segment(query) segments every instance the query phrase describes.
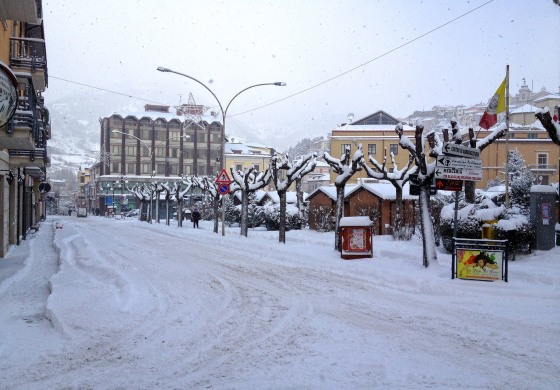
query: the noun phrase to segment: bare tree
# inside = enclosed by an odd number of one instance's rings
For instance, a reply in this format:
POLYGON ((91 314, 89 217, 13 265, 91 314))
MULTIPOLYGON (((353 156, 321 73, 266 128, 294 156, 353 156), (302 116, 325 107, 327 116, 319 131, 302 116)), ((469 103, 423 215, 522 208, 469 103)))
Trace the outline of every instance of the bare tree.
POLYGON ((409 168, 414 160, 412 154, 409 154, 409 159, 408 163, 403 169, 399 170, 393 153, 390 154, 393 168, 391 173, 387 168, 386 164, 387 160, 386 155, 387 150, 385 148, 383 162, 380 164, 373 156, 369 155, 369 160, 373 165, 375 167, 376 171, 372 169, 362 161, 362 166, 371 178, 381 179, 389 181, 395 188, 396 195, 395 200, 395 219, 393 231, 393 237, 397 240, 402 240, 406 237, 403 233, 403 185, 409 180, 409 174, 415 173, 418 167, 409 168))
POLYGON ((340 251, 340 219, 342 218, 344 211, 344 204, 345 186, 348 181, 354 174, 362 169, 361 161, 363 158, 362 144, 358 144, 358 149, 354 154, 352 158, 350 158, 350 149, 346 148, 340 159, 334 158, 327 153, 325 153, 323 157, 333 170, 333 171, 339 175, 335 181, 335 185, 337 193, 337 206, 336 213, 335 236, 335 249, 340 251))
POLYGON ((437 156, 437 145, 435 133, 431 132, 424 134, 424 126, 422 122, 418 121, 415 132, 415 143, 411 142, 404 134, 403 128, 401 124, 397 125, 395 130, 399 137, 399 143, 402 148, 408 150, 413 158, 418 170, 418 184, 420 189, 419 200, 419 204, 423 246, 423 266, 428 268, 430 259, 436 260, 437 256, 435 248, 435 237, 429 209, 430 199, 430 189, 434 173, 435 162, 428 163, 424 145, 427 137, 430 150, 429 155, 433 157, 437 156))
POLYGON ((175 181, 171 193, 171 197, 174 198, 177 205, 177 213, 178 227, 182 227, 183 218, 183 214, 184 196, 191 190, 192 186, 192 181, 187 177, 182 177, 180 181, 175 181), (182 184, 185 184, 185 188, 182 188, 182 184))
POLYGON ((256 172, 253 167, 247 169, 243 172, 234 170, 233 168, 230 168, 234 182, 236 183, 242 193, 241 231, 241 235, 247 237, 248 231, 248 211, 249 195, 264 187, 270 182, 272 174, 270 169, 267 169, 261 172, 256 172))
POLYGON ((272 179, 280 200, 279 231, 279 242, 285 243, 286 223, 286 193, 293 182, 301 178, 315 169, 316 165, 316 159, 317 155, 313 152, 294 162, 289 162, 289 159, 287 155, 282 161, 278 161, 280 157, 277 155, 273 156, 271 169, 272 175, 272 179), (286 171, 286 179, 281 179, 280 171, 286 171))
MULTIPOLYGON (((143 215, 149 216, 151 219, 151 212, 148 211, 149 207, 150 200, 153 196, 152 187, 153 186, 141 185, 136 184, 131 188, 126 189, 133 194, 140 203, 140 212, 138 217, 140 221, 143 215)), ((148 218, 145 220, 149 221, 148 218)))
POLYGON ((556 145, 560 146, 560 125, 556 122, 554 122, 550 113, 548 106, 535 115, 541 123, 547 132, 550 138, 556 145))

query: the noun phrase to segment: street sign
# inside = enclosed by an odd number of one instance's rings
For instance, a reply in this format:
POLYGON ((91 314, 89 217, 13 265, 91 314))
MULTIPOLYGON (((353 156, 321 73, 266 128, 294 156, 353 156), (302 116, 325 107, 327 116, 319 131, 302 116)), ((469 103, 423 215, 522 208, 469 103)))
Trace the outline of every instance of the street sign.
POLYGON ((224 183, 227 184, 232 183, 232 181, 224 168, 222 170, 215 181, 216 183, 220 184, 224 183))
POLYGON ((482 169, 458 168, 436 167, 435 172, 435 179, 452 179, 472 181, 482 181, 482 169))
POLYGON ((449 155, 453 155, 470 158, 480 158, 480 149, 472 148, 458 144, 448 143, 444 143, 443 150, 442 148, 443 153, 449 155))
POLYGON ((435 185, 438 190, 449 191, 462 191, 463 187, 463 182, 462 180, 450 179, 436 179, 435 181, 435 185))
POLYGON ((471 169, 482 169, 482 160, 477 158, 471 158, 444 156, 446 155, 437 157, 436 163, 436 167, 464 168, 471 169))
POLYGON ((222 195, 225 195, 229 193, 230 192, 230 188, 228 183, 221 183, 218 188, 218 192, 222 195))

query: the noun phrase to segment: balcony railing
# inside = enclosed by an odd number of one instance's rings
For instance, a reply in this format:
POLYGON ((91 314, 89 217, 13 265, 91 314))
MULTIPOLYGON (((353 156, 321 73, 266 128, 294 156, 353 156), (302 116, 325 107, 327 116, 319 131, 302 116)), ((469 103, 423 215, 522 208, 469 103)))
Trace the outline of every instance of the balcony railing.
POLYGON ((45 86, 48 86, 47 58, 45 42, 43 39, 33 38, 10 38, 10 67, 15 68, 22 68, 29 69, 33 72, 40 70, 44 71, 45 82, 45 86))
POLYGON ((557 167, 559 167, 555 164, 531 164, 527 167, 532 171, 557 171, 557 167))

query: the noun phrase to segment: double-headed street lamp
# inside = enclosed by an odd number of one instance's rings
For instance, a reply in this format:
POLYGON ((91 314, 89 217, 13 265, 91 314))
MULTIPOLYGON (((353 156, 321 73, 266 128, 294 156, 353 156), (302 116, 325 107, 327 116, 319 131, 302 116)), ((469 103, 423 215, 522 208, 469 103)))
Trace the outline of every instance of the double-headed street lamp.
MULTIPOLYGON (((225 134, 226 118, 227 112, 230 106, 234 99, 242 93, 249 89, 261 86, 286 86, 286 82, 281 82, 261 83, 250 86, 238 92, 229 102, 224 110, 222 105, 220 101, 214 92, 206 85, 197 79, 191 76, 161 66, 157 68, 158 71, 165 72, 174 73, 179 75, 190 79, 196 82, 201 85, 211 93, 217 102, 220 108, 222 115, 222 129, 221 133, 222 138, 221 157, 221 169, 225 169, 225 134)), ((222 236, 226 235, 225 234, 225 205, 222 201, 222 215, 221 219, 222 225, 222 236)))

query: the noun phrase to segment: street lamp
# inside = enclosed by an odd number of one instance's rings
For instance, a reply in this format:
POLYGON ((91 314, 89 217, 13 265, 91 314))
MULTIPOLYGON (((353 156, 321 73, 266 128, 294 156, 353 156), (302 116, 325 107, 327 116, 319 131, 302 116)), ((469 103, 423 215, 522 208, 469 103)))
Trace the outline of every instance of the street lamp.
POLYGON ((126 175, 122 174, 118 176, 117 180, 119 184, 118 185, 121 190, 120 210, 121 214, 123 214, 122 213, 124 194, 123 192, 125 184, 128 183, 128 179, 126 175))
MULTIPOLYGON (((227 112, 230 106, 234 99, 242 93, 249 89, 256 87, 263 86, 286 86, 286 82, 281 82, 261 83, 250 86, 238 92, 229 102, 224 110, 222 105, 220 101, 213 91, 207 86, 203 83, 197 79, 191 76, 161 66, 156 69, 161 72, 165 72, 174 73, 192 80, 203 86, 207 90, 211 93, 217 102, 220 108, 222 115, 222 130, 221 165, 221 169, 225 169, 225 134, 226 118, 227 112)), ((221 219, 222 225, 222 236, 226 235, 225 234, 225 205, 222 201, 222 215, 221 219)))

